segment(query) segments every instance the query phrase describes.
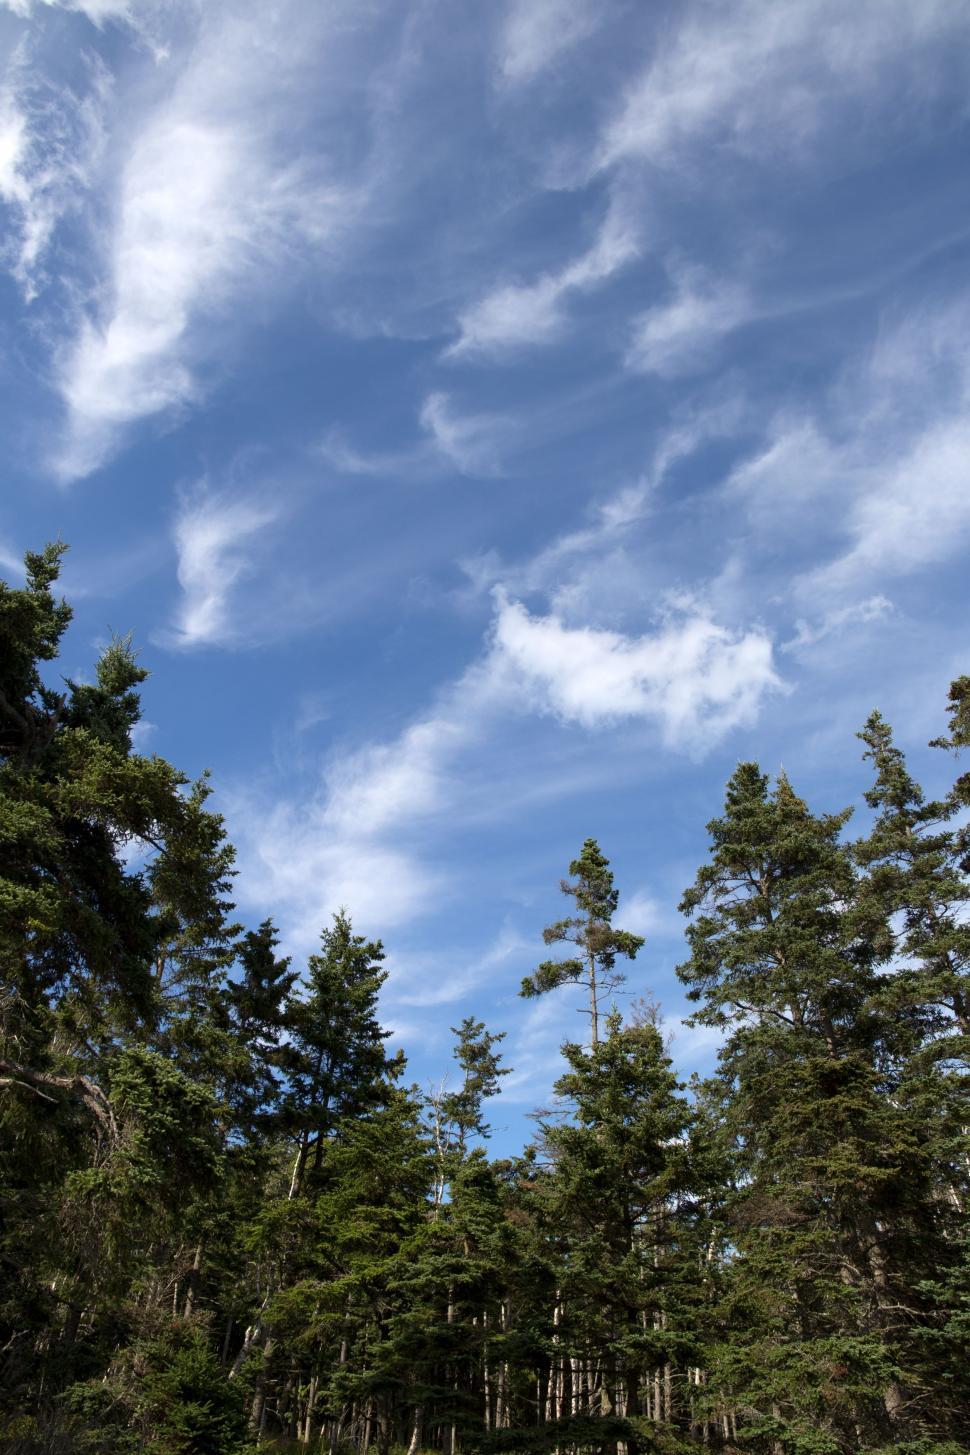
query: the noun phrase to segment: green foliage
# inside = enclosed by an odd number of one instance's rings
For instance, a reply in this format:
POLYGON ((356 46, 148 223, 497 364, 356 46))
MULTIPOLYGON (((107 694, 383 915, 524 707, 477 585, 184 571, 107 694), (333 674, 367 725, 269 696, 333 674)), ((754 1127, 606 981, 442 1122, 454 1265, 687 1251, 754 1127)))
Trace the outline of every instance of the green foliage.
POLYGON ((578 858, 570 863, 569 871, 574 880, 561 880, 561 892, 573 899, 580 914, 564 918, 549 925, 542 932, 546 944, 569 942, 577 946, 580 956, 541 963, 532 974, 522 979, 520 993, 523 998, 534 998, 568 984, 584 986, 588 991, 591 1040, 595 1046, 598 1038, 602 996, 611 992, 624 982, 625 976, 615 968, 618 955, 633 960, 644 943, 643 938, 613 927, 612 919, 620 899, 607 860, 594 839, 587 839, 578 858))
POLYGON ((78 1451, 91 1450, 100 1455, 136 1455, 248 1455, 253 1448, 248 1439, 246 1415, 241 1390, 227 1381, 203 1328, 189 1323, 175 1322, 152 1338, 135 1344, 120 1357, 105 1379, 72 1387, 67 1398, 76 1421, 74 1436, 78 1451))

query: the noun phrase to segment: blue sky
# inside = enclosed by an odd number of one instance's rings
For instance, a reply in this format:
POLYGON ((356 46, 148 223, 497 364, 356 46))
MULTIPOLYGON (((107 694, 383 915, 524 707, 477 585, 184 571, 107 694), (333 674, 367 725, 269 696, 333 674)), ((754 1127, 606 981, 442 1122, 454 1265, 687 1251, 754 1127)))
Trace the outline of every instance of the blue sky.
POLYGON ((25 548, 59 535, 72 544, 64 584, 76 608, 64 669, 80 674, 111 631, 132 631, 150 671, 140 743, 194 774, 209 766, 239 854, 238 904, 251 923, 273 913, 294 956, 305 954, 336 905, 389 948, 384 1014, 422 1083, 439 1079, 450 1058, 450 1026, 469 1011, 506 1031, 511 1076, 494 1115, 498 1145, 513 1145, 557 1073, 560 1040, 582 1030, 568 993, 525 1004, 515 991, 543 953, 540 926, 563 911, 556 884, 587 834, 600 838, 622 888, 620 923, 647 936, 630 988, 660 998, 682 1072, 710 1064, 710 1036, 681 1026, 679 896, 705 855, 704 829, 739 758, 785 770, 819 810, 859 803, 867 779, 853 734, 874 705, 885 711, 931 787, 949 771, 924 744, 942 728, 948 680, 967 669, 966 557, 970 528, 970 210, 968 204, 970 9, 960 0, 748 0, 639 4, 631 0, 316 0, 0 0, 0 153, 3 488, 0 559, 10 575, 25 548))

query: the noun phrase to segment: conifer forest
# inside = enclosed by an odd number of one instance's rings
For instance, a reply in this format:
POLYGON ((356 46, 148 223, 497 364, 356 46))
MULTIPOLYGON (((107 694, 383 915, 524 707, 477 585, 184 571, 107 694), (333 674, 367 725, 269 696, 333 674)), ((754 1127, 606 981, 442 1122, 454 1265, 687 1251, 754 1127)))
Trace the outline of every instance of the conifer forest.
POLYGON ((543 930, 551 958, 529 969, 520 993, 537 998, 577 984, 589 998, 581 1041, 565 1045, 554 1107, 538 1117, 533 1143, 507 1159, 489 1154, 489 1104, 506 1073, 502 1030, 467 1016, 455 1027, 452 1077, 439 1094, 415 1086, 380 1025, 381 928, 336 913, 306 964, 284 959, 276 925, 237 923, 233 900, 234 851, 203 781, 132 747, 144 669, 126 638, 112 641, 87 682, 61 679, 56 658, 72 612, 59 596, 60 545, 27 556, 26 585, 0 589, 0 1447, 13 1455, 242 1455, 246 1452, 543 1452, 959 1455, 970 1442, 970 1080, 970 773, 970 678, 958 678, 939 705, 939 750, 951 789, 928 801, 878 711, 845 746, 870 810, 860 827, 839 805, 804 802, 796 784, 742 762, 710 810, 709 851, 682 899, 687 945, 679 972, 700 1023, 723 1037, 715 1075, 682 1081, 649 1001, 614 997, 644 942, 628 931, 605 845, 589 837, 563 871, 563 918, 543 930))

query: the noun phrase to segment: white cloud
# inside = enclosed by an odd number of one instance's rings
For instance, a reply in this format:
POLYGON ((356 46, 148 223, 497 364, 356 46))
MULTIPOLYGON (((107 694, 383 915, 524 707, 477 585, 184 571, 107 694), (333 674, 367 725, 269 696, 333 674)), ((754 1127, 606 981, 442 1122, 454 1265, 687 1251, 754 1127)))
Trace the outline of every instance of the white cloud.
POLYGON ((623 896, 618 914, 618 921, 625 930, 649 939, 655 935, 665 935, 670 933, 671 925, 671 914, 669 909, 663 905, 651 894, 642 890, 623 896))
POLYGON ((227 814, 239 850, 240 872, 237 889, 243 902, 279 917, 290 950, 296 954, 312 949, 333 911, 345 907, 362 930, 379 934, 394 926, 415 919, 423 909, 429 913, 440 905, 441 878, 409 849, 365 837, 336 838, 319 813, 291 801, 228 795, 227 814))
MULTIPOLYGON (((794 418, 782 413, 771 425, 768 443, 734 470, 725 488, 742 500, 759 542, 798 544, 804 560, 806 542, 815 541, 813 556, 822 563, 795 577, 795 597, 825 607, 820 616, 827 635, 860 616, 860 591, 954 558, 970 542, 970 371, 965 348, 970 301, 957 298, 939 312, 920 311, 884 326, 871 352, 841 377, 813 418, 794 418)), ((793 646, 809 644, 797 634, 793 646)), ((876 593, 868 601, 878 603, 885 598, 876 593)), ((809 635, 822 627, 805 626, 809 635)))
POLYGON ((412 724, 392 744, 372 745, 336 762, 327 774, 327 801, 323 820, 337 835, 371 837, 431 812, 440 805, 443 766, 448 762, 454 748, 465 744, 468 729, 458 714, 445 711, 412 724))
POLYGON ((0 540, 0 569, 10 573, 18 578, 22 578, 24 573, 24 565, 22 557, 18 556, 16 552, 9 548, 6 543, 0 540))
POLYGON ((126 425, 195 401, 204 389, 198 366, 209 357, 212 345, 199 326, 206 321, 211 331, 244 285, 262 295, 276 287, 280 261, 334 234, 352 206, 349 194, 319 180, 279 144, 284 122, 295 125, 298 117, 287 91, 288 73, 308 59, 286 24, 286 7, 279 8, 255 47, 251 24, 207 12, 202 35, 169 96, 134 127, 107 238, 105 283, 99 309, 82 320, 76 336, 60 355, 59 379, 69 416, 67 437, 54 466, 67 480, 88 474, 113 454, 126 425))
POLYGON ((794 515, 829 493, 838 493, 844 488, 847 463, 838 445, 826 437, 819 422, 782 413, 769 425, 767 441, 751 456, 734 467, 727 484, 728 491, 742 497, 761 529, 789 530, 794 515))
MULTIPOLYGON (((715 0, 689 7, 686 18, 669 40, 664 40, 622 102, 599 142, 594 167, 609 167, 626 158, 638 158, 661 164, 674 163, 688 144, 709 136, 716 147, 732 146, 752 152, 797 151, 843 111, 845 100, 881 91, 904 105, 913 98, 913 60, 923 46, 966 35, 970 26, 965 9, 942 0, 897 0, 889 25, 883 0, 858 0, 851 8, 832 0, 807 0, 782 6, 769 0, 715 0), (910 76, 909 86, 891 84, 885 71, 896 64, 910 76)), ((933 71, 928 67, 920 80, 925 89, 934 87, 933 71)))
POLYGON ((447 393, 436 391, 429 395, 423 405, 420 417, 422 426, 430 437, 437 452, 463 475, 485 477, 501 474, 500 447, 508 432, 510 422, 503 416, 485 413, 462 414, 455 409, 447 393))
POLYGON ((236 137, 206 125, 179 120, 150 130, 135 150, 128 166, 120 207, 121 221, 114 248, 112 305, 104 325, 86 320, 63 368, 62 389, 71 414, 72 434, 60 471, 67 477, 89 472, 110 452, 118 426, 191 399, 197 385, 177 346, 184 340, 193 303, 208 285, 215 290, 241 261, 239 248, 246 249, 247 229, 236 222, 235 188, 242 183, 242 158, 236 137))
POLYGON ((111 260, 112 299, 104 321, 86 320, 62 365, 62 391, 70 413, 70 434, 58 471, 66 479, 91 472, 113 451, 120 428, 135 420, 193 400, 200 386, 185 355, 188 331, 198 308, 211 309, 254 259, 272 231, 273 213, 264 210, 250 189, 268 180, 252 176, 259 166, 240 130, 186 117, 167 116, 140 139, 126 169, 111 260))
POLYGON ((521 431, 511 416, 487 412, 464 412, 456 406, 447 391, 435 390, 424 399, 419 412, 419 424, 423 434, 412 447, 392 451, 360 450, 350 443, 339 428, 332 428, 317 447, 317 453, 339 474, 366 477, 415 480, 435 477, 452 470, 474 479, 501 476, 503 451, 521 431))
POLYGON ((771 640, 761 629, 735 635, 696 609, 665 621, 656 632, 634 637, 595 628, 566 626, 557 616, 533 617, 520 603, 500 599, 494 630, 493 659, 527 693, 533 707, 588 728, 600 728, 627 719, 648 719, 658 724, 666 745, 694 751, 707 746, 735 726, 754 720, 766 694, 782 686, 773 668, 771 640))
POLYGON ((6 7, 19 17, 28 18, 33 14, 39 4, 51 8, 56 8, 85 15, 92 23, 99 27, 109 20, 131 21, 133 17, 133 0, 1 0, 6 7))
POLYGON ((389 962, 390 975, 386 995, 390 1003, 414 1007, 444 1005, 454 1002, 489 981, 515 961, 527 966, 536 949, 535 940, 527 938, 506 924, 488 947, 480 953, 469 957, 468 952, 451 949, 413 958, 393 956, 389 962))
POLYGON ((884 595, 878 594, 827 612, 812 622, 801 618, 795 622, 795 636, 780 646, 783 652, 795 652, 815 645, 828 638, 844 634, 848 629, 880 620, 893 612, 893 605, 884 595))
POLYGON ((491 291, 458 318, 460 336, 446 351, 446 357, 476 357, 496 358, 529 347, 556 341, 565 326, 565 304, 570 294, 587 292, 601 284, 640 254, 638 230, 627 199, 614 199, 593 245, 582 255, 556 273, 547 273, 531 284, 508 283, 491 291))
POLYGON ((911 573, 961 552, 970 540, 970 417, 934 422, 912 442, 901 458, 885 461, 862 474, 846 514, 845 528, 851 542, 848 551, 828 565, 812 572, 806 584, 810 590, 842 590, 864 581, 911 573))
POLYGON ((0 200, 11 209, 17 219, 3 246, 2 254, 28 302, 36 297, 44 283, 43 264, 55 230, 62 217, 78 207, 96 169, 104 141, 104 107, 110 87, 106 72, 95 61, 88 62, 89 93, 82 97, 66 87, 40 84, 19 47, 0 95, 0 200))
POLYGON ((364 452, 357 449, 347 440, 343 431, 335 426, 329 430, 317 448, 319 455, 339 474, 375 477, 397 474, 413 474, 422 464, 423 452, 364 452))
POLYGON ((279 513, 274 507, 251 500, 236 500, 204 493, 185 501, 176 522, 174 536, 178 557, 177 576, 184 595, 172 633, 165 637, 169 645, 187 648, 215 644, 228 644, 239 638, 242 629, 232 610, 234 589, 252 568, 252 561, 242 548, 275 521, 279 513))
POLYGON ((511 84, 521 84, 531 81, 562 54, 592 34, 602 19, 604 0, 517 0, 513 0, 506 15, 499 42, 499 66, 504 82, 511 84))
POLYGON ((422 826, 449 807, 449 774, 455 755, 472 741, 487 685, 476 668, 443 692, 434 709, 408 726, 395 739, 331 757, 318 790, 291 801, 249 793, 239 795, 231 808, 234 836, 240 847, 241 893, 251 902, 281 915, 297 948, 307 948, 335 908, 345 906, 357 922, 382 928, 411 920, 439 905, 447 876, 413 846, 422 826))
POLYGON ((687 1025, 688 1015, 680 1016, 663 1014, 660 1021, 660 1029, 669 1052, 680 1067, 702 1068, 705 1064, 712 1063, 726 1038, 724 1028, 701 1024, 687 1025))
POLYGON ((628 368, 669 378, 688 373, 706 364, 725 335, 752 316, 752 304, 746 288, 736 283, 715 280, 696 268, 679 267, 672 270, 676 290, 672 299, 646 311, 634 323, 633 335, 625 360, 628 368))

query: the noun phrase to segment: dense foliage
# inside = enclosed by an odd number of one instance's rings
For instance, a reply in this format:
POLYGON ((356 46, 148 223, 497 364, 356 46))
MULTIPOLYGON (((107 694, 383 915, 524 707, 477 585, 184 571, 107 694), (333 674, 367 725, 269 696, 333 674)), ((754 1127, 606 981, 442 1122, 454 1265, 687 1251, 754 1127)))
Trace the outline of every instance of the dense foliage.
MULTIPOLYGON (((577 912, 544 931, 577 954, 540 965, 522 984, 529 997, 577 983, 589 993, 590 1040, 564 1046, 565 1068, 534 1145, 508 1161, 488 1158, 486 1102, 501 1086, 501 1036, 470 1016, 455 1029, 458 1081, 430 1096, 408 1084, 403 1060, 389 1056, 378 1018, 383 950, 338 913, 305 966, 281 960, 272 922, 247 931, 232 919, 233 854, 207 789, 132 747, 143 673, 125 639, 104 651, 93 683, 49 684, 70 609, 54 597, 60 548, 28 556, 26 587, 0 589, 0 1448, 21 1455, 140 1452, 151 1455, 241 1455, 249 1449, 616 1452, 752 1451, 752 1455, 958 1455, 970 1430, 970 1230, 967 1226, 970 1020, 970 789, 965 772, 942 801, 927 802, 878 713, 860 734, 871 771, 869 832, 853 840, 847 812, 814 814, 789 783, 742 763, 710 828, 710 856, 684 897, 689 955, 679 971, 701 1022, 724 1037, 717 1074, 688 1088, 677 1080, 651 1005, 622 1018, 608 998, 643 941, 613 925, 619 896, 600 846, 588 839, 561 886, 577 912)), ((970 746, 970 678, 954 683, 942 752, 970 746)))

